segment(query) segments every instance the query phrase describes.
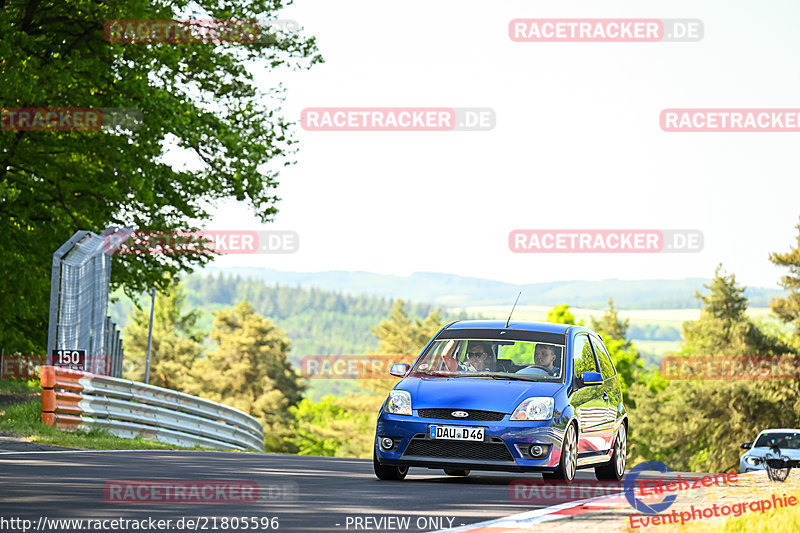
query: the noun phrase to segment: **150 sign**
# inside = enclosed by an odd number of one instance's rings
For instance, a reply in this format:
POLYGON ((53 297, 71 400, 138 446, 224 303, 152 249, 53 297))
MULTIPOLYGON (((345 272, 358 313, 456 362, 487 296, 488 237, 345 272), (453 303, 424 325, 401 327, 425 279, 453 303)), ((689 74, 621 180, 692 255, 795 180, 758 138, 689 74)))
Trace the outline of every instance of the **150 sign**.
POLYGON ((86 366, 86 350, 53 350, 52 355, 52 362, 53 366, 68 368, 70 369, 84 371, 86 366))

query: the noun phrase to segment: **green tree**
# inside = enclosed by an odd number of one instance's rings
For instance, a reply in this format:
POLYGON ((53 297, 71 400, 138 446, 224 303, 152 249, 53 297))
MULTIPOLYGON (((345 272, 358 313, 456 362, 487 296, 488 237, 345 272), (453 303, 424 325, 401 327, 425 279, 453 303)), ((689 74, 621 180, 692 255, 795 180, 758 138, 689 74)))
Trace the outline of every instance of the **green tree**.
MULTIPOLYGON (((441 328, 445 324, 439 309, 434 310, 423 320, 416 316, 412 321, 407 312, 404 301, 398 299, 394 304, 387 319, 382 320, 377 326, 371 328, 373 333, 379 340, 378 354, 404 356, 404 360, 399 362, 412 362, 428 342, 441 328)), ((396 382, 397 378, 376 376, 366 379, 360 379, 358 385, 362 390, 385 398, 396 382)))
MULTIPOLYGON (((662 461, 675 470, 721 471, 736 465, 739 455, 738 443, 756 435, 760 430, 770 427, 795 427, 799 421, 800 397, 796 382, 772 381, 682 381, 672 380, 663 390, 656 392, 642 384, 634 384, 629 391, 635 402, 635 408, 631 413, 631 455, 636 458, 662 461)), ((722 357, 766 356, 784 353, 788 349, 781 340, 759 329, 746 315, 747 301, 742 299, 743 288, 737 286, 734 275, 726 276, 719 267, 709 287, 710 293, 703 298, 700 319, 684 324, 684 340, 680 355, 688 357, 722 357)))
POLYGON ((187 392, 243 410, 262 421, 266 436, 265 443, 268 451, 292 451, 286 440, 290 435, 291 418, 289 408, 298 404, 302 398, 304 385, 287 359, 290 343, 283 333, 266 318, 254 312, 247 300, 243 300, 233 308, 216 312, 211 337, 217 347, 203 358, 197 360, 191 369, 191 379, 186 386, 187 392))
MULTIPOLYGON (((201 342, 203 335, 197 328, 199 313, 195 310, 185 313, 183 311, 185 296, 181 285, 173 285, 165 292, 157 293, 155 301, 151 355, 150 384, 181 391, 195 360, 201 353, 201 342)), ((149 328, 150 310, 135 306, 132 315, 132 321, 124 330, 123 342, 125 353, 126 377, 135 380, 144 381, 146 370, 146 356, 149 328)))
POLYGON ((617 311, 614 307, 614 303, 613 298, 609 298, 608 303, 608 307, 599 321, 592 316, 591 319, 591 329, 602 333, 605 339, 609 338, 624 341, 624 349, 630 348, 631 341, 627 340, 627 333, 629 326, 629 319, 620 319, 617 311))
POLYGON ((770 306, 773 312, 784 321, 792 325, 795 330, 795 336, 800 339, 800 223, 795 227, 798 231, 797 246, 786 253, 772 253, 769 258, 772 263, 789 269, 789 273, 783 276, 780 281, 780 285, 785 289, 790 291, 787 297, 773 299, 770 306))
POLYGON ((638 352, 632 341, 627 338, 627 333, 629 326, 629 319, 621 320, 617 311, 614 307, 613 298, 609 298, 609 306, 599 320, 591 317, 591 328, 603 336, 604 344, 608 350, 615 368, 620 377, 623 396, 629 409, 635 408, 637 401, 628 394, 629 389, 635 382, 646 386, 652 392, 656 392, 666 387, 666 381, 661 378, 660 374, 657 370, 647 371, 644 367, 644 361, 638 352))
POLYGON ((434 310, 423 320, 417 317, 412 320, 407 313, 404 301, 397 299, 394 304, 387 319, 382 320, 378 325, 372 328, 372 332, 380 340, 378 353, 387 354, 410 354, 417 355, 434 334, 444 325, 440 310, 434 310))
MULTIPOLYGON (((284 7, 282 0, 255 0, 243 3, 230 0, 166 0, 154 3, 146 0, 45 2, 22 0, 5 0, 0 5, 0 100, 4 108, 56 107, 136 109, 143 115, 139 128, 92 131, 4 131, 0 137, 0 250, 0 271, 4 273, 4 289, 0 293, 0 345, 8 351, 42 352, 46 345, 51 254, 79 229, 101 231, 109 225, 131 226, 141 230, 191 230, 210 217, 210 209, 222 199, 235 199, 249 205, 262 222, 270 221, 277 211, 275 190, 281 165, 293 163, 295 150, 290 125, 280 111, 283 90, 278 87, 264 91, 256 87, 248 64, 258 64, 260 69, 305 68, 320 61, 314 41, 298 32, 279 31, 269 38, 249 43, 193 43, 111 44, 103 37, 104 22, 114 19, 184 19, 190 10, 198 18, 272 19, 284 7), (174 146, 184 150, 198 163, 188 168, 174 168, 164 160, 174 146)), ((131 296, 156 284, 163 290, 169 282, 164 273, 174 273, 207 263, 212 257, 200 254, 116 255, 111 283, 125 286, 131 296)))
MULTIPOLYGON (((399 378, 386 375, 362 378, 357 381, 361 393, 354 393, 342 398, 326 396, 316 403, 307 398, 291 411, 294 417, 294 435, 287 440, 304 454, 313 454, 371 458, 377 415, 381 405, 399 378)), ((424 320, 417 317, 410 318, 403 301, 397 299, 387 317, 371 329, 379 341, 378 355, 388 355, 405 356, 405 360, 411 362, 433 336, 444 324, 439 309, 432 311, 424 320)))
POLYGON ((294 433, 289 440, 299 449, 298 454, 307 455, 371 458, 377 412, 382 401, 371 395, 359 394, 352 394, 342 398, 327 395, 318 402, 314 402, 307 398, 302 400, 296 407, 291 407, 290 410, 296 421, 294 433))
POLYGON ((695 297, 700 299, 702 304, 700 318, 695 321, 689 321, 683 324, 683 334, 684 340, 680 354, 701 357, 767 355, 787 353, 792 350, 782 340, 764 333, 746 314, 748 303, 744 294, 745 288, 738 285, 734 274, 726 275, 722 265, 718 265, 711 283, 703 286, 710 292, 705 296, 696 291, 695 297))
POLYGON ((571 311, 569 311, 570 305, 568 304, 561 304, 553 307, 548 313, 546 319, 547 322, 575 325, 579 325, 571 311))

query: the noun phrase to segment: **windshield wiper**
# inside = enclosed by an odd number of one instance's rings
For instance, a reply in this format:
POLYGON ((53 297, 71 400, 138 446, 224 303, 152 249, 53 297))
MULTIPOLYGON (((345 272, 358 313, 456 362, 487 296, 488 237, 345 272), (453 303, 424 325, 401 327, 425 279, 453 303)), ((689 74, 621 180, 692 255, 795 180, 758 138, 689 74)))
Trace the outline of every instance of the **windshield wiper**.
POLYGON ((418 375, 441 376, 451 377, 455 374, 453 372, 449 372, 432 370, 417 370, 409 373, 409 376, 418 375))
POLYGON ((458 373, 457 377, 486 377, 494 379, 503 380, 512 380, 535 381, 526 377, 515 375, 510 374, 506 375, 500 375, 492 373, 478 372, 479 373, 472 372, 459 374, 458 373))

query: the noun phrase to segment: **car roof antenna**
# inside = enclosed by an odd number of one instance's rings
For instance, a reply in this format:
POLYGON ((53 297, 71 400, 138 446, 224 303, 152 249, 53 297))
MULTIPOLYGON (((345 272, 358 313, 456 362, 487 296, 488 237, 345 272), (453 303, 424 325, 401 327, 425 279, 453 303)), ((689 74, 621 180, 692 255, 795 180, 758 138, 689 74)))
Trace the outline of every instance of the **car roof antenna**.
POLYGON ((511 311, 508 318, 507 322, 505 326, 507 328, 509 327, 509 323, 514 310, 517 303, 521 295, 521 291, 520 291, 515 301, 511 311))

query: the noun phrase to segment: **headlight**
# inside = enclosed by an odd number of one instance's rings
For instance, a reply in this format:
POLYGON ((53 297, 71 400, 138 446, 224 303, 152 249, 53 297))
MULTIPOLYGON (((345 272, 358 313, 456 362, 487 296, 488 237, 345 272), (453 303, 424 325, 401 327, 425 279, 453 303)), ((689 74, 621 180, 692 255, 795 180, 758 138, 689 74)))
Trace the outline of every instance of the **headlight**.
POLYGON ((412 415, 411 397, 409 392, 400 390, 391 390, 385 404, 385 410, 389 413, 393 414, 412 415))
POLYGON ((752 466, 756 466, 760 464, 761 464, 762 460, 761 458, 752 456, 748 456, 746 457, 745 458, 745 462, 748 464, 752 466))
POLYGON ((554 410, 554 401, 552 397, 532 397, 525 400, 515 409, 510 418, 512 420, 547 420, 552 418, 554 410))

